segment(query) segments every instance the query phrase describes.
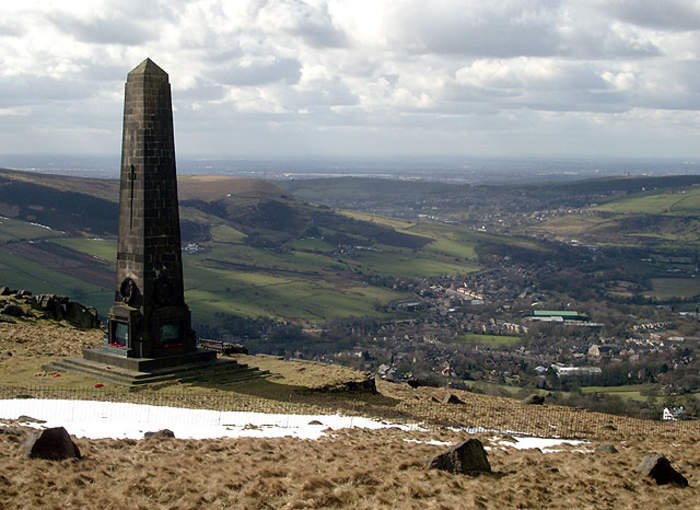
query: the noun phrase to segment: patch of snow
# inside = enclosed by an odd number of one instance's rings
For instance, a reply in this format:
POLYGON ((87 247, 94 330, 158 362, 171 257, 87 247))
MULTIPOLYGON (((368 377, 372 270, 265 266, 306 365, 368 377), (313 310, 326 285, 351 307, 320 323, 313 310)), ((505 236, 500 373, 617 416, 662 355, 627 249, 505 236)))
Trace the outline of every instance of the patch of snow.
POLYGON ((0 419, 16 419, 23 415, 42 420, 47 423, 26 422, 21 424, 36 428, 44 428, 62 426, 72 435, 87 438, 142 439, 145 432, 167 428, 173 431, 177 439, 205 439, 225 437, 247 437, 268 438, 289 436, 302 439, 317 439, 325 435, 328 429, 356 428, 375 429, 395 427, 405 431, 425 430, 416 425, 405 425, 383 422, 363 417, 332 415, 308 415, 270 414, 255 412, 240 412, 179 408, 128 403, 70 400, 9 399, 0 401, 0 419), (311 421, 319 421, 322 425, 311 425, 311 421))
POLYGON ((588 444, 588 441, 576 440, 568 440, 556 438, 552 438, 512 436, 516 441, 504 440, 497 437, 492 438, 493 441, 502 446, 508 446, 519 450, 540 448, 544 452, 549 452, 566 451, 558 449, 558 450, 552 448, 557 446, 566 445, 576 446, 588 444))
POLYGON ((53 230, 50 226, 49 226, 34 222, 30 222, 31 225, 39 227, 50 231, 53 230))
POLYGON ((435 440, 427 440, 407 439, 403 439, 404 442, 433 445, 442 446, 450 446, 454 444, 454 443, 447 442, 435 440))

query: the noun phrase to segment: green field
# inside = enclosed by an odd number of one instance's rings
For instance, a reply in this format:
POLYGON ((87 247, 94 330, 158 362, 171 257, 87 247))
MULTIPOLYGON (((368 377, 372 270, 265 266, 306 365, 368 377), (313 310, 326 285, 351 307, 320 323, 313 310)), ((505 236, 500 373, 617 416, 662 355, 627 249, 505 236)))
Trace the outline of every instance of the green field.
POLYGON ((494 335, 469 333, 467 334, 458 336, 457 339, 462 342, 470 344, 477 344, 488 345, 496 347, 507 346, 517 343, 521 338, 516 336, 494 335))
POLYGON ((112 239, 104 239, 94 238, 90 239, 84 238, 61 238, 53 241, 53 242, 80 252, 86 253, 103 261, 110 265, 114 269, 116 266, 116 257, 117 251, 116 240, 112 239))
POLYGON ((624 400, 629 400, 646 401, 648 397, 643 394, 643 393, 660 386, 657 384, 649 383, 647 384, 638 384, 614 386, 586 386, 581 388, 581 392, 585 394, 599 393, 603 393, 608 395, 620 397, 624 400))
POLYGON ((63 232, 50 229, 30 222, 12 219, 0 216, 0 242, 19 240, 27 240, 60 236, 63 232))
POLYGON ((674 192, 666 192, 658 193, 648 192, 631 197, 617 200, 601 205, 595 208, 596 210, 621 213, 636 213, 682 215, 683 216, 700 214, 700 187, 691 187, 680 191, 674 192))
POLYGON ((83 281, 77 278, 57 272, 43 265, 27 260, 23 257, 15 255, 7 247, 1 247, 0 252, 0 284, 8 286, 12 288, 29 290, 36 294, 43 293, 49 293, 65 295, 83 304, 95 306, 103 316, 111 305, 113 301, 113 289, 102 288, 83 281))
POLYGON ((652 287, 652 291, 646 294, 660 299, 679 298, 687 298, 700 294, 700 279, 696 278, 651 278, 652 287))

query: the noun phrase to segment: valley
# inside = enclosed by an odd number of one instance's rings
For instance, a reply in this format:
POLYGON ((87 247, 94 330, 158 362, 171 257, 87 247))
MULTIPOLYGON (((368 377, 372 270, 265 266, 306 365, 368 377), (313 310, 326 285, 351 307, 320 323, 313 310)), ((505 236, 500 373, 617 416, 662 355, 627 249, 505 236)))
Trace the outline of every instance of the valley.
MULTIPOLYGON (((180 178, 180 205, 186 297, 199 335, 245 343, 252 351, 342 364, 392 380, 453 386, 502 395, 524 395, 535 390, 560 403, 657 419, 663 406, 680 404, 696 414, 699 388, 697 349, 700 341, 698 265, 699 229, 698 177, 628 178, 517 186, 479 186, 353 178, 269 182, 226 177, 191 176, 180 178), (587 318, 582 323, 537 321, 532 318, 534 310, 581 311, 587 318), (594 375, 563 377, 558 367, 596 368, 594 375)), ((113 301, 117 181, 0 172, 0 282, 11 287, 63 294, 97 307, 103 316, 113 301)))

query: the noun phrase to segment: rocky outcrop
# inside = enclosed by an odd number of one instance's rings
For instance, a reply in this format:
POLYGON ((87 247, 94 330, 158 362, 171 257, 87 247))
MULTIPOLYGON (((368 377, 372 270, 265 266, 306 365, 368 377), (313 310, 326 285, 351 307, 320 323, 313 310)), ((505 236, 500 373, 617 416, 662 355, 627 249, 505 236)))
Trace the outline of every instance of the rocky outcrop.
POLYGON ((25 455, 30 458, 39 458, 51 460, 61 460, 71 458, 82 458, 78 448, 72 440, 64 427, 56 427, 46 429, 32 433, 23 443, 23 447, 25 455))
POLYGON ((34 296, 31 301, 32 308, 42 312, 50 318, 57 320, 65 320, 77 327, 83 329, 100 328, 100 322, 97 310, 93 307, 87 307, 79 303, 72 301, 67 297, 53 294, 42 294, 34 296))
POLYGON ((491 467, 488 461, 486 452, 481 442, 477 439, 469 439, 468 441, 462 442, 428 461, 427 469, 438 469, 459 474, 468 474, 491 473, 491 467))

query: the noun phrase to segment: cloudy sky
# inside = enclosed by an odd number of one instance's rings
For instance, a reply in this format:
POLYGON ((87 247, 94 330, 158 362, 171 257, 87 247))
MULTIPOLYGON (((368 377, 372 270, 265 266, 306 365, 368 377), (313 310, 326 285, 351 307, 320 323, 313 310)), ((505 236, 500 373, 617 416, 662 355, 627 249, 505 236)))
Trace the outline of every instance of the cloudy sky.
POLYGON ((700 157, 700 1, 684 0, 208 0, 22 0, 0 5, 0 153, 119 153, 123 88, 127 72, 148 56, 168 72, 173 89, 178 154, 227 155, 232 157, 450 155, 499 156, 583 156, 700 157))

